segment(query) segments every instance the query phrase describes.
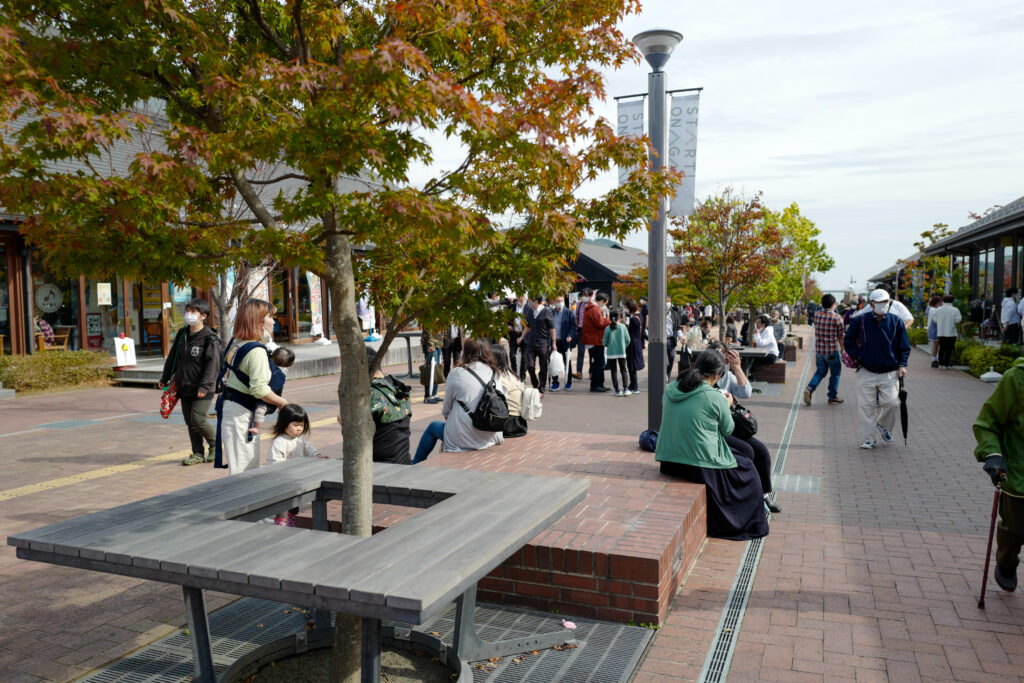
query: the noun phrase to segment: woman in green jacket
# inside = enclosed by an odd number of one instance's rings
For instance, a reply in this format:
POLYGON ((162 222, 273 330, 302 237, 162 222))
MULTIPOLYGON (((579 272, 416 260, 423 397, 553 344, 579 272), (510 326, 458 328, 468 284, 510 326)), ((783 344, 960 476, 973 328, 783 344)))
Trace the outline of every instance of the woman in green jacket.
POLYGON ((670 383, 664 394, 662 424, 656 448, 656 457, 662 473, 706 485, 708 536, 736 540, 747 540, 766 536, 769 530, 761 482, 753 462, 742 450, 731 450, 725 439, 735 428, 730 409, 733 402, 732 396, 717 389, 715 385, 727 371, 722 356, 716 352, 703 352, 681 373, 677 382, 670 383))

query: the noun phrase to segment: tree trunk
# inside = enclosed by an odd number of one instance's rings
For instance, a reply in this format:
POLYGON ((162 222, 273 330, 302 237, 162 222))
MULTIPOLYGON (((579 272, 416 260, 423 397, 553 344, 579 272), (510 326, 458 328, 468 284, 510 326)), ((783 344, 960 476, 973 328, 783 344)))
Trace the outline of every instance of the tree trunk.
MULTIPOLYGON (((348 236, 340 234, 334 216, 325 219, 326 240, 325 279, 329 288, 331 300, 331 319, 338 338, 341 361, 341 373, 338 388, 339 409, 343 425, 343 467, 344 477, 342 533, 370 537, 372 529, 372 445, 374 425, 371 417, 368 366, 359 319, 356 313, 356 293, 352 260, 352 245, 348 236)), ((330 674, 330 681, 356 683, 360 676, 361 633, 359 617, 337 614, 330 674)))

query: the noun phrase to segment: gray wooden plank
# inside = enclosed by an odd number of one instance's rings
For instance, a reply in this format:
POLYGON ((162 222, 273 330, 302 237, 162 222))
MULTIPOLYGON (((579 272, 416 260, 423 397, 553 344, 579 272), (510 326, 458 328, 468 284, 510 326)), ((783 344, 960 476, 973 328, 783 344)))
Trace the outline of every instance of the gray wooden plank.
POLYGON ((270 524, 261 524, 234 522, 239 528, 229 541, 204 551, 194 550, 190 556, 188 574, 208 578, 217 578, 220 568, 232 558, 256 548, 267 554, 278 554, 276 547, 279 543, 296 534, 308 535, 313 542, 312 532, 270 524))
MULTIPOLYGON (((74 549, 105 537, 149 525, 160 517, 170 515, 176 510, 187 510, 193 513, 205 513, 214 518, 237 507, 245 507, 245 501, 260 501, 261 508, 276 497, 283 497, 304 488, 304 483, 294 474, 284 471, 266 473, 258 477, 247 477, 228 486, 216 488, 217 496, 196 498, 192 487, 180 490, 178 500, 181 505, 155 508, 138 504, 122 508, 118 516, 111 516, 104 513, 95 513, 82 518, 86 522, 77 527, 65 528, 30 541, 34 549, 53 551, 59 545, 63 554, 75 554, 74 549)), ((315 477, 323 467, 310 468, 310 475, 315 477)), ((256 502, 250 502, 249 506, 256 506, 256 502)), ((317 458, 316 463, 326 462, 317 458)))
POLYGON ((131 564, 137 552, 145 552, 166 547, 169 537, 178 539, 210 533, 209 526, 218 522, 203 519, 199 517, 182 515, 173 517, 169 516, 149 526, 106 537, 92 543, 82 545, 77 552, 80 556, 106 560, 114 563, 131 564))
MULTIPOLYGON (((61 532, 78 528, 90 528, 100 521, 135 517, 189 505, 197 501, 222 496, 226 490, 238 487, 239 483, 226 476, 221 479, 200 483, 187 488, 120 505, 115 507, 68 519, 31 530, 12 535, 8 539, 9 544, 24 548, 32 541, 44 541, 61 532)), ((252 480, 275 474, 268 468, 261 468, 237 476, 252 480)))
MULTIPOLYGON (((210 554, 225 546, 243 547, 247 544, 265 544, 267 537, 263 532, 268 531, 269 525, 254 524, 242 522, 228 522, 222 527, 218 527, 217 532, 204 541, 198 543, 180 544, 170 547, 160 553, 160 570, 169 574, 185 575, 194 563, 201 560, 204 554, 210 554)), ((168 578, 172 583, 176 580, 168 578)), ((179 577, 177 581, 184 580, 179 577)))
MULTIPOLYGON (((574 507, 585 496, 587 480, 573 480, 585 486, 574 486, 566 492, 553 491, 541 502, 536 504, 529 512, 533 523, 526 523, 526 513, 520 513, 524 522, 508 529, 510 516, 497 511, 486 513, 480 517, 481 533, 473 543, 465 542, 459 547, 453 547, 446 553, 440 553, 414 575, 385 589, 388 595, 386 603, 391 606, 428 612, 439 609, 454 599, 512 554, 574 507), (418 594, 409 598, 405 595, 414 591, 418 594)), ((377 591, 380 577, 375 577, 363 586, 370 591, 377 591)), ((349 593, 354 600, 362 596, 356 593, 349 593)))
POLYGON ((418 568, 412 573, 399 564, 391 565, 361 580, 350 591, 351 599, 379 603, 381 596, 408 596, 413 599, 429 595, 436 587, 429 586, 432 581, 442 581, 448 591, 452 581, 460 582, 465 574, 476 572, 478 562, 492 561, 499 554, 498 563, 519 547, 513 547, 525 530, 545 527, 552 521, 548 518, 562 506, 562 499, 570 499, 571 495, 558 495, 567 488, 563 479, 541 479, 534 481, 505 486, 500 493, 493 496, 486 506, 476 506, 465 513, 472 523, 467 529, 457 531, 438 528, 433 539, 423 539, 434 548, 432 552, 421 554, 418 568))
MULTIPOLYGON (((480 486, 474 490, 460 494, 418 513, 413 517, 375 535, 355 552, 327 558, 322 563, 297 568, 291 573, 289 586, 296 590, 311 587, 328 596, 340 589, 351 591, 358 588, 371 577, 384 572, 414 575, 430 553, 439 551, 437 544, 471 533, 476 523, 473 517, 477 509, 489 502, 501 504, 505 494, 486 486, 480 486)), ((367 596, 366 601, 384 605, 386 595, 382 593, 375 598, 367 596)))
POLYGON ((150 569, 159 570, 161 558, 174 547, 185 548, 196 545, 205 541, 213 535, 220 535, 227 532, 223 531, 224 526, 235 522, 220 520, 205 520, 194 524, 191 528, 183 532, 157 538, 153 542, 135 547, 124 548, 123 552, 132 554, 132 565, 150 569))
POLYGON ((332 532, 304 530, 292 528, 287 538, 277 541, 272 548, 257 547, 237 553, 234 557, 223 562, 218 571, 218 578, 239 583, 247 583, 252 570, 269 557, 302 557, 314 548, 326 545, 320 534, 330 534, 331 538, 327 543, 334 542, 332 552, 337 550, 338 546, 334 537, 341 535, 332 532))

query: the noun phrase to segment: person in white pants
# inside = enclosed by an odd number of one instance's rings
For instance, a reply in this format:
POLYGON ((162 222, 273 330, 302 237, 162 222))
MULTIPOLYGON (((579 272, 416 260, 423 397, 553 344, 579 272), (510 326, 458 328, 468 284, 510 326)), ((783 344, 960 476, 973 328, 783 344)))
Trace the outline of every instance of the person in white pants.
POLYGON ((905 376, 911 347, 905 326, 900 318, 890 311, 891 300, 886 290, 876 289, 868 296, 872 314, 853 317, 845 335, 844 346, 848 354, 861 365, 857 371, 860 418, 861 448, 870 449, 876 446, 876 431, 884 443, 892 442, 896 421, 898 402, 898 379, 905 376))

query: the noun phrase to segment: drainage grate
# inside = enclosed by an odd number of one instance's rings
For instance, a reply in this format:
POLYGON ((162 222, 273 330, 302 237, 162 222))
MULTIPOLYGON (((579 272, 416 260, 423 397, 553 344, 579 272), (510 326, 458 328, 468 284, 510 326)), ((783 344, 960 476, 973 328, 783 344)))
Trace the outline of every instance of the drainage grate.
MULTIPOLYGON (((764 538, 748 541, 740 567, 729 594, 710 649, 706 658, 700 679, 701 683, 717 683, 726 679, 735 647, 735 643, 748 601, 763 547, 764 538)), ((784 466, 796 419, 802 392, 798 390, 794 398, 785 430, 780 445, 773 470, 773 489, 781 491, 777 482, 787 475, 781 475, 784 466)), ((805 363, 798 387, 805 386, 810 365, 808 359, 805 363)), ((774 501, 775 492, 771 496, 774 501)))
POLYGON ((733 654, 735 642, 750 594, 750 587, 753 582, 763 546, 763 538, 749 541, 738 573, 729 594, 717 628, 714 644, 705 661, 701 678, 701 683, 712 683, 725 680, 733 654))
POLYGON ((787 474, 775 474, 772 478, 772 486, 774 491, 779 492, 809 494, 816 495, 820 493, 820 477, 811 475, 787 474))
MULTIPOLYGON (((484 662, 485 669, 473 668, 473 683, 514 683, 525 682, 548 683, 554 679, 596 683, 628 681, 654 633, 648 629, 575 617, 577 648, 562 650, 547 649, 525 657, 518 665, 511 656, 492 663, 484 662)), ((210 615, 211 646, 218 676, 236 661, 258 647, 302 630, 309 616, 304 608, 253 598, 241 598, 210 615)), ((190 641, 184 630, 179 630, 83 679, 79 683, 178 683, 192 679, 192 659, 190 641)), ((536 634, 561 630, 561 618, 545 613, 478 603, 474 615, 477 632, 485 640, 521 639, 536 634)), ((436 633, 450 646, 455 627, 455 607, 453 603, 444 613, 416 629, 436 633)), ((395 622, 384 622, 389 625, 411 626, 395 622)))

